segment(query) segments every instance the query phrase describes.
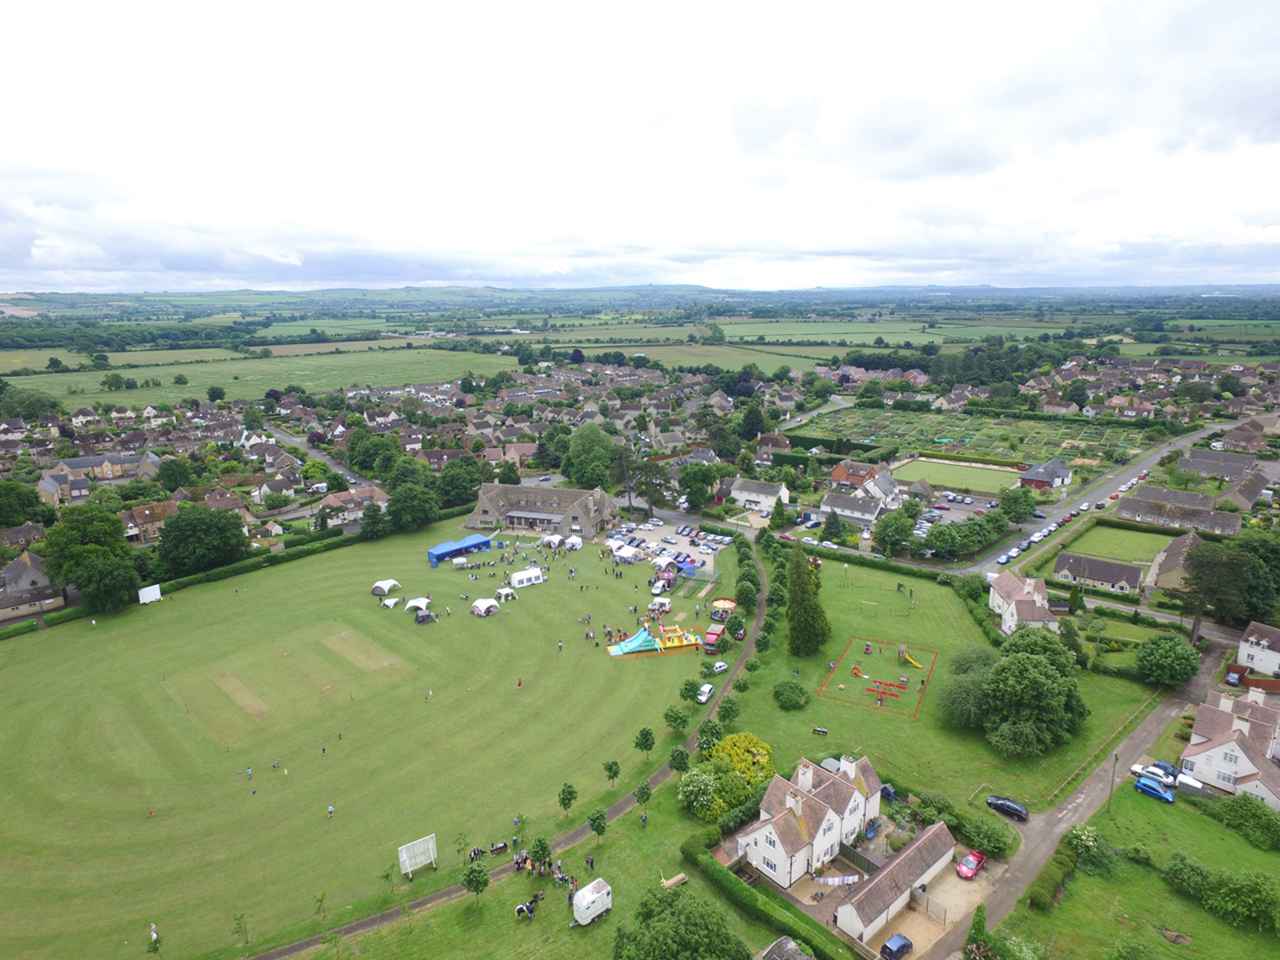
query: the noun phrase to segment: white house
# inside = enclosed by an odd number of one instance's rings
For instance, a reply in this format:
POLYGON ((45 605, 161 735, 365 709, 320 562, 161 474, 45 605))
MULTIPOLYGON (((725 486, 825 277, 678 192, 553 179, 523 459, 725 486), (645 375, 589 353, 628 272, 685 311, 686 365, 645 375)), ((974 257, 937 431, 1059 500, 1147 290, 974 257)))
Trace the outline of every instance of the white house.
POLYGON ((730 499, 746 509, 772 511, 779 500, 784 504, 789 504, 789 491, 785 484, 760 481, 737 477, 730 488, 730 499))
POLYGON ((882 501, 873 497, 860 494, 851 496, 846 494, 831 492, 823 498, 820 508, 820 514, 824 519, 833 512, 844 521, 856 524, 864 528, 869 528, 875 524, 883 509, 882 501))
POLYGON ((1266 624, 1251 622, 1243 632, 1238 644, 1236 663, 1250 667, 1251 672, 1276 676, 1280 676, 1280 629, 1266 624))
POLYGON ((1262 690, 1253 687, 1241 698, 1233 698, 1223 694, 1211 694, 1207 702, 1198 707, 1190 741, 1181 756, 1182 770, 1206 784, 1228 793, 1246 793, 1259 797, 1273 810, 1280 810, 1280 738, 1280 712, 1264 705, 1265 696, 1262 690))
POLYGON ((908 904, 913 889, 930 881, 951 863, 955 850, 955 841, 945 823, 937 822, 925 829, 890 862, 865 882, 855 886, 849 899, 835 908, 836 924, 842 932, 864 943, 872 938, 908 904))
POLYGON ((1059 628, 1056 618, 1050 610, 1046 585, 1042 579, 1022 578, 1008 571, 1002 571, 991 581, 989 593, 989 608, 1001 618, 1001 631, 1007 635, 1012 634, 1019 626, 1030 626, 1043 627, 1057 632, 1059 628))
POLYGON ((813 872, 836 857, 842 843, 851 845, 868 820, 879 816, 880 780, 869 760, 841 756, 838 771, 829 771, 802 758, 790 781, 775 775, 761 803, 759 822, 737 834, 738 851, 756 869, 781 887, 788 888, 807 873, 813 872))

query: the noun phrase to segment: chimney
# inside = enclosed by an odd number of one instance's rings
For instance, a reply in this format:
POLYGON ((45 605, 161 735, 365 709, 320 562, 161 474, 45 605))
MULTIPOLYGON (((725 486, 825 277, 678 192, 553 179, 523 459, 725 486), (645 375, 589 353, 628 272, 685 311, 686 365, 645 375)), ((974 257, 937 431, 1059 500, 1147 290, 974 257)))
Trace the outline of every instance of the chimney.
POLYGON ((1232 698, 1224 694, 1219 694, 1219 698, 1218 709, 1228 712, 1232 712, 1232 698))
POLYGON ((1250 722, 1243 717, 1235 716, 1232 723, 1232 731, 1238 731, 1242 733, 1247 737, 1250 730, 1250 722))
POLYGON ((841 755, 839 763, 839 770, 841 774, 850 780, 854 779, 856 772, 856 759, 848 755, 841 755))
POLYGON ((795 785, 801 790, 807 792, 811 792, 813 788, 813 771, 811 763, 807 760, 801 760, 797 768, 795 776, 795 785))
POLYGON ((798 816, 801 814, 801 797, 796 791, 792 790, 787 792, 785 799, 785 803, 786 807, 798 816))
POLYGON ((1265 693, 1261 688, 1253 687, 1249 687, 1246 692, 1245 698, 1248 702, 1259 705, 1265 705, 1265 693))

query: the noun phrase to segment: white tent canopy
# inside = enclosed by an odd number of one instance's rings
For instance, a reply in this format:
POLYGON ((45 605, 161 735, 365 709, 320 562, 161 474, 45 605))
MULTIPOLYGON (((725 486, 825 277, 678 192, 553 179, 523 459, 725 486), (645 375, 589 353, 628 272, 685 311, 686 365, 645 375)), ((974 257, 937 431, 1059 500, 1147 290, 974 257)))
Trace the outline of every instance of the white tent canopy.
POLYGON ((563 542, 564 538, 556 534, 542 536, 541 543, 554 548, 559 548, 563 542))
POLYGON ((512 573, 510 579, 510 585, 514 588, 520 588, 535 584, 542 583, 545 579, 542 571, 540 567, 535 565, 519 571, 512 573))
POLYGON ((405 605, 406 610, 425 610, 430 603, 430 599, 426 597, 417 597, 407 601, 405 605))
POLYGON ((471 609, 472 614, 479 616, 488 616, 494 613, 498 610, 498 604, 496 600, 491 598, 482 598, 473 602, 471 609))
POLYGON ((564 544, 565 547, 570 550, 580 550, 583 546, 583 541, 580 536, 572 535, 565 539, 564 544))
POLYGON ((517 599, 516 591, 508 587, 501 587, 496 592, 496 599, 500 602, 517 599))
POLYGON ((605 541, 605 546, 609 549, 611 553, 616 553, 625 545, 624 541, 614 538, 610 538, 605 541))
POLYGON ((381 605, 385 608, 390 609, 394 609, 399 602, 400 598, 389 597, 381 600, 381 605))
POLYGON ((401 586, 399 582, 394 579, 385 579, 377 581, 373 584, 371 592, 375 596, 385 596, 393 590, 401 586))
POLYGON ((620 559, 629 561, 633 560, 639 555, 639 551, 634 547, 625 544, 613 551, 615 556, 620 559))

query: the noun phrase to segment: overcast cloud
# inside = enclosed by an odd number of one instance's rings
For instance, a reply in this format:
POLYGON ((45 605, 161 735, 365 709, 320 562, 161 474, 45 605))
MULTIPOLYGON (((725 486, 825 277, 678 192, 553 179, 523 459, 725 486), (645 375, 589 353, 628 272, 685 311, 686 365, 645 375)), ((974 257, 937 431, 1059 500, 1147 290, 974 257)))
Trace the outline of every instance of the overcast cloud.
POLYGON ((72 4, 49 1, 6 9, 0 148, 0 290, 133 290, 462 283, 556 286, 667 282, 765 288, 911 283, 1132 284, 1280 282, 1280 5, 1274 2, 956 3, 394 4, 366 3, 72 4))

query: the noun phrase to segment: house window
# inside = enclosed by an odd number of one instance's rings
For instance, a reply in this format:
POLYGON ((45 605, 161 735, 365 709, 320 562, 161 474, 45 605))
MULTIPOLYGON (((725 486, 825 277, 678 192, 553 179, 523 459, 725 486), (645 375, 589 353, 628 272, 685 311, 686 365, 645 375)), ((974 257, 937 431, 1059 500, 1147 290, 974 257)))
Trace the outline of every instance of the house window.
POLYGON ((776 841, 773 835, 766 835, 766 844, 771 847, 776 847, 776 841))
POLYGON ((1194 761, 1185 758, 1182 762, 1182 769, 1189 773, 1193 771, 1195 766, 1194 761))
POLYGON ((1224 752, 1223 756, 1224 762, 1235 765, 1238 761, 1238 757, 1236 754, 1229 752, 1224 752))
POLYGON ((1255 658, 1254 654, 1250 653, 1246 655, 1246 662, 1250 663, 1254 662, 1255 658))
POLYGON ((777 867, 775 863, 767 858, 762 858, 762 863, 770 872, 777 873, 777 867))
POLYGON ((1235 776, 1229 772, 1219 771, 1217 774, 1217 778, 1220 782, 1231 785, 1235 783, 1235 776))
POLYGON ((824 834, 829 834, 832 830, 834 826, 832 822, 828 821, 826 825, 824 826, 823 831, 824 834))

